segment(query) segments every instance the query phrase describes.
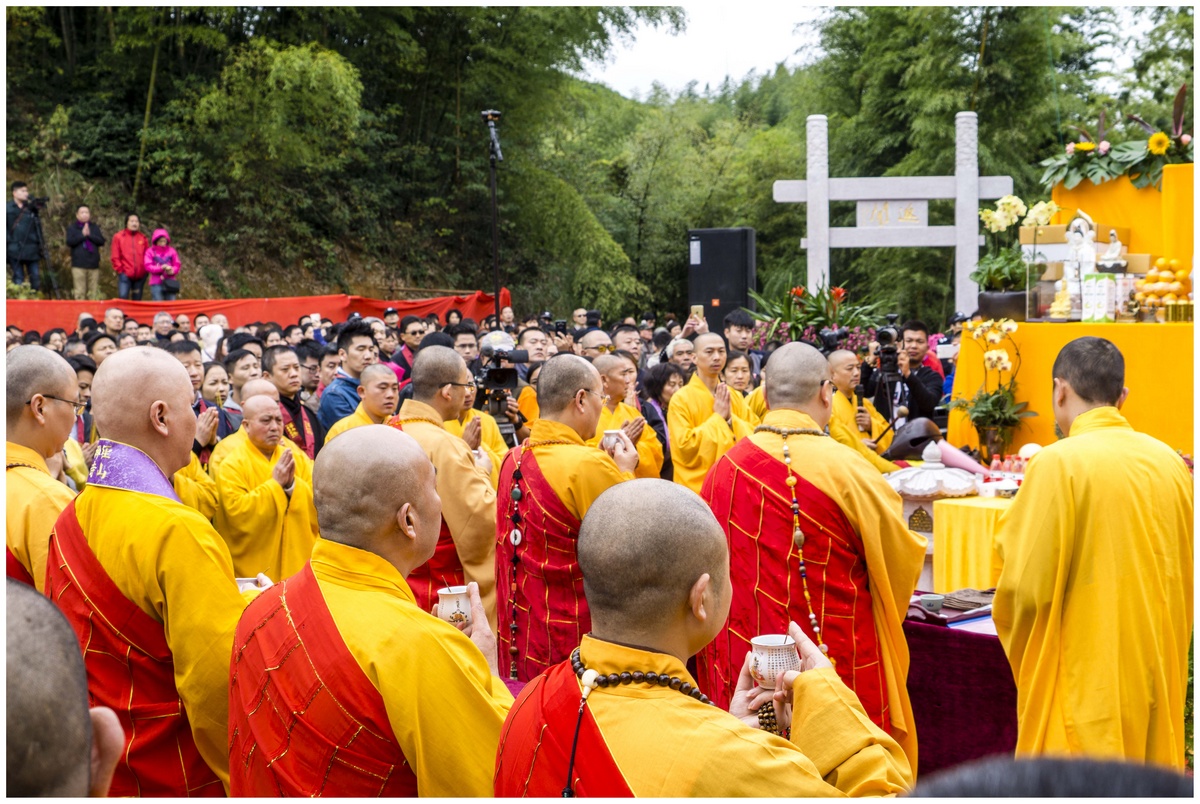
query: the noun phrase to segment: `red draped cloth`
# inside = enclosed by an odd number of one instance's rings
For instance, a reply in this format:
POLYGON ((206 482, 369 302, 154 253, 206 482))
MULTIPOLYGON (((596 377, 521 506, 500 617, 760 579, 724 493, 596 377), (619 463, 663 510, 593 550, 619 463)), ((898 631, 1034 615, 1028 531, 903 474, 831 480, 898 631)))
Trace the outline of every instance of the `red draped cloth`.
MULTIPOLYGON (((708 474, 701 493, 727 534, 733 591, 729 618, 717 638, 697 656, 697 681, 718 707, 727 708, 752 637, 763 634, 786 633, 789 621, 795 621, 815 643, 800 576, 799 553, 794 545, 791 497, 786 484, 788 467, 746 438, 733 447, 708 474)), ((885 678, 872 611, 863 543, 837 504, 803 477, 797 476, 796 497, 800 505, 807 583, 821 632, 840 678, 854 690, 871 720, 886 731, 890 724, 885 678)))
POLYGON ((494 780, 494 792, 497 797, 560 797, 566 785, 576 724, 579 723, 579 735, 571 775, 572 791, 576 797, 630 797, 634 796, 614 760, 589 709, 585 706, 580 720, 581 689, 569 661, 555 666, 528 684, 517 698, 503 727, 494 780))
POLYGON ((161 797, 224 796, 223 784, 202 758, 193 740, 187 715, 176 689, 172 656, 166 640, 163 626, 126 598, 107 574, 86 541, 72 502, 61 514, 49 539, 46 594, 59 606, 74 629, 82 647, 88 679, 89 706, 106 706, 115 710, 125 735, 125 747, 118 761, 109 794, 114 797, 147 796, 161 797))
POLYGON ((6 546, 6 576, 9 578, 36 588, 34 580, 30 574, 11 551, 6 546))
POLYGON ((522 447, 510 450, 502 463, 498 487, 496 581, 499 592, 498 613, 498 634, 501 664, 507 655, 519 681, 529 681, 553 665, 566 659, 590 629, 590 616, 583 589, 576 548, 581 522, 568 511, 540 470, 532 450, 522 447), (516 526, 522 533, 519 545, 512 544, 512 491, 515 485, 521 489, 521 499, 515 503, 521 521, 516 526), (513 481, 519 454, 521 479, 513 481))
POLYGON ((297 574, 263 592, 246 608, 236 630, 230 677, 230 793, 235 796, 268 796, 409 797, 417 795, 417 780, 395 738, 383 700, 345 644, 323 598, 310 563, 297 574))
MULTIPOLYGON (((446 587, 466 585, 465 576, 452 535, 443 516, 440 531, 434 554, 427 562, 412 570, 406 580, 414 595, 416 604, 427 613, 438 600, 438 590, 446 587)), ((403 431, 402 421, 392 420, 388 423, 393 428, 403 431)), ((443 505, 453 505, 455 501, 443 500, 443 505)))

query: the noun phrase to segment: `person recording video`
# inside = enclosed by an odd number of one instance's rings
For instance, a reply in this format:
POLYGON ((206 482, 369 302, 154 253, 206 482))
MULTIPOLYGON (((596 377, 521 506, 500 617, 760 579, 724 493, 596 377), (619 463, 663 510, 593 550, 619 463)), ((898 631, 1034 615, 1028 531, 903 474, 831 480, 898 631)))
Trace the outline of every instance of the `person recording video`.
POLYGON ((879 343, 872 343, 868 359, 863 363, 862 380, 866 393, 874 399, 875 407, 890 421, 894 419, 898 428, 906 419, 931 418, 942 396, 943 381, 940 375, 923 363, 929 348, 927 325, 917 320, 910 320, 901 326, 897 362, 899 381, 893 384, 881 381, 883 374, 879 370, 879 343), (903 416, 897 414, 901 407, 908 410, 903 416))
POLYGON ((38 204, 30 202, 28 184, 16 180, 11 186, 12 198, 7 206, 7 231, 6 244, 8 261, 12 268, 13 284, 23 285, 27 273, 32 290, 40 291, 39 266, 42 241, 38 218, 38 204))

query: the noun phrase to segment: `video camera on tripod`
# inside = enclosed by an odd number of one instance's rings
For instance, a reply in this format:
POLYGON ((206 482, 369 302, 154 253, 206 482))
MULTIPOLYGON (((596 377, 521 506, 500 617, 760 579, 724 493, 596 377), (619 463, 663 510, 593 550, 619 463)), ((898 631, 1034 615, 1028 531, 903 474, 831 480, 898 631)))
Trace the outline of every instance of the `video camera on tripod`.
POLYGON ((901 377, 898 365, 898 352, 901 339, 901 333, 895 322, 898 318, 898 314, 886 314, 888 325, 880 328, 876 332, 876 340, 880 345, 879 353, 880 361, 879 370, 882 375, 882 382, 895 383, 900 381, 901 377))
POLYGON ((485 410, 496 419, 502 434, 507 441, 509 435, 515 433, 515 429, 506 416, 507 401, 520 383, 516 367, 504 367, 501 362, 518 363, 527 363, 529 359, 528 351, 515 349, 515 344, 510 335, 501 331, 492 331, 480 340, 480 369, 475 379, 478 395, 476 405, 480 410, 485 410))

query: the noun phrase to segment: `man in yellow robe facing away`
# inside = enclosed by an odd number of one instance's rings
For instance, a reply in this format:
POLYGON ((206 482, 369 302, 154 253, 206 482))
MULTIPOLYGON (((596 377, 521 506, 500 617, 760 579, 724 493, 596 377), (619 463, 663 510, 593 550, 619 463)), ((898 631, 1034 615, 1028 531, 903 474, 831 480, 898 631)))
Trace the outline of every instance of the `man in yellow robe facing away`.
POLYGON ((490 477, 493 488, 498 486, 500 464, 509 448, 501 433, 497 422, 491 414, 473 408, 477 392, 476 387, 468 387, 464 398, 462 411, 458 417, 444 422, 444 428, 453 435, 463 438, 472 452, 480 448, 487 455, 492 465, 490 477))
POLYGON ((705 333, 695 339, 696 369, 690 381, 673 396, 667 412, 667 425, 670 435, 670 448, 674 469, 674 480, 699 494, 708 471, 737 441, 750 435, 755 425, 755 420, 741 394, 734 393, 720 380, 726 359, 725 341, 719 334, 705 333))
POLYGON ((636 363, 628 351, 597 356, 592 363, 601 375, 602 391, 605 397, 595 435, 586 442, 590 445, 598 446, 606 430, 622 429, 636 446, 640 458, 634 473, 636 477, 659 478, 663 462, 662 446, 652 428, 647 427, 645 418, 627 401, 636 397, 637 369, 636 363))
POLYGON ((325 444, 348 429, 373 424, 384 424, 395 414, 399 393, 399 387, 395 372, 387 365, 377 363, 366 367, 360 375, 358 390, 361 399, 354 413, 336 422, 329 430, 325 437, 325 444))
POLYGON ((859 407, 856 393, 861 377, 861 367, 855 354, 847 350, 837 350, 828 356, 831 381, 836 391, 833 396, 833 405, 829 426, 829 434, 835 440, 852 448, 882 473, 896 471, 901 467, 879 456, 892 442, 894 431, 888 429, 888 423, 876 409, 871 401, 864 398, 859 407))
POLYGON ((1183 769, 1185 762, 1184 705, 1187 688, 1188 650, 1193 624, 1193 478, 1178 455, 1165 444, 1133 430, 1118 410, 1127 396, 1123 356, 1109 340, 1085 336, 1064 345, 1053 366, 1053 415, 1065 438, 1039 452, 1029 464, 1021 490, 1001 520, 996 538, 993 577, 996 587, 993 618, 1013 671, 1018 693, 1018 756, 1051 754, 1151 763, 1183 769))
POLYGON ((285 578, 300 570, 308 559, 317 535, 316 518, 312 495, 312 464, 302 452, 282 444, 283 422, 279 406, 267 395, 245 398, 243 405, 246 440, 236 445, 222 463, 217 479, 219 507, 213 523, 229 546, 236 577, 254 577, 261 572, 273 580, 285 578))

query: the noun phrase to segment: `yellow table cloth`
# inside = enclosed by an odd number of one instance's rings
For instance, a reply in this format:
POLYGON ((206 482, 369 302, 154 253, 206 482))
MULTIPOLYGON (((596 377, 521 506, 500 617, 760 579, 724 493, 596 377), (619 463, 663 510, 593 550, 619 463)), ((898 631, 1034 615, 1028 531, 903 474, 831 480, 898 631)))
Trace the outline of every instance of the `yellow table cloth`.
POLYGON ((990 580, 994 537, 1001 516, 1011 504, 1012 500, 1001 498, 967 497, 963 498, 936 500, 933 507, 934 531, 933 547, 933 591, 942 594, 965 588, 985 589, 991 586, 990 580))

